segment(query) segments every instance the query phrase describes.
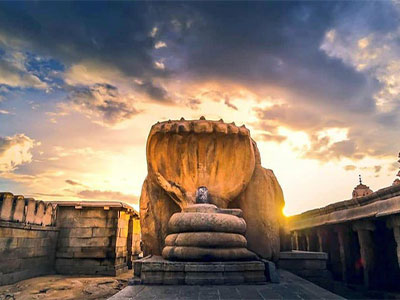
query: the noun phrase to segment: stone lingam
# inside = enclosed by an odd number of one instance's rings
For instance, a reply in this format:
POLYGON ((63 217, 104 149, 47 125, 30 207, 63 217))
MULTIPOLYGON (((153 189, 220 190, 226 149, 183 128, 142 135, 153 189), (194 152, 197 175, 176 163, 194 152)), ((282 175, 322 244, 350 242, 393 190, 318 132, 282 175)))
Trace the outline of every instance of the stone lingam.
POLYGON ((202 116, 199 120, 189 120, 167 121, 153 125, 147 141, 147 152, 148 174, 143 185, 140 201, 140 216, 144 256, 148 257, 135 264, 135 274, 140 277, 142 283, 156 283, 161 284, 184 283, 189 284, 257 282, 266 281, 265 270, 271 270, 273 263, 268 262, 277 260, 280 248, 279 235, 283 217, 282 210, 284 204, 282 191, 272 171, 262 167, 260 156, 255 142, 251 139, 249 130, 244 126, 237 127, 234 123, 227 124, 222 121, 208 121, 202 116))
POLYGON ((162 256, 167 260, 186 261, 232 261, 257 260, 257 255, 247 249, 247 241, 244 235, 246 230, 246 223, 242 216, 242 211, 239 209, 220 209, 209 203, 207 187, 199 187, 196 196, 196 204, 187 206, 181 213, 176 213, 169 219, 169 230, 170 234, 165 238, 165 246, 162 252, 162 256))

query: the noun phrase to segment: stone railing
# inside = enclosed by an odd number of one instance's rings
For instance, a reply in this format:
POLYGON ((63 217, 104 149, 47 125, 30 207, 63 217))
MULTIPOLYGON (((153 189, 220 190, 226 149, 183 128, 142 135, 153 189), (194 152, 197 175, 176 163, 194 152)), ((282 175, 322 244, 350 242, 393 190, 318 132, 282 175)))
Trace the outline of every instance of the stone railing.
POLYGON ((37 201, 32 198, 24 198, 23 196, 19 195, 14 196, 12 193, 0 193, 0 222, 10 222, 24 224, 28 225, 30 224, 34 225, 47 226, 54 226, 56 218, 56 207, 54 204, 41 201, 37 201))
POLYGON ((27 278, 54 273, 54 268, 55 254, 58 234, 58 230, 55 226, 56 212, 56 206, 50 203, 46 203, 42 201, 37 201, 31 198, 26 199, 22 196, 15 196, 10 193, 0 193, 0 285, 10 284, 27 278))
POLYGON ((367 196, 335 203, 319 209, 315 209, 289 218, 287 222, 291 237, 291 246, 293 250, 312 251, 321 251, 329 254, 328 266, 336 279, 342 280, 347 283, 363 284, 369 288, 378 288, 389 289, 396 287, 400 272, 400 184, 381 189, 367 196))

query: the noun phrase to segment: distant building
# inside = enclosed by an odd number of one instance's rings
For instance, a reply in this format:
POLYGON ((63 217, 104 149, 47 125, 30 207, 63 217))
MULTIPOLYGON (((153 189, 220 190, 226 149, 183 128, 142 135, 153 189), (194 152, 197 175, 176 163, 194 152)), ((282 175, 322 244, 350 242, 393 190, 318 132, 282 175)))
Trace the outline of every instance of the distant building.
MULTIPOLYGON (((395 186, 395 185, 399 185, 400 183, 400 170, 399 170, 396 176, 399 177, 395 179, 392 185, 395 186)), ((399 158, 398 162, 400 163, 400 151, 398 156, 399 158)))
POLYGON ((356 186, 353 191, 352 196, 353 199, 366 196, 372 194, 373 192, 369 187, 363 184, 362 183, 361 175, 359 175, 359 185, 356 186))

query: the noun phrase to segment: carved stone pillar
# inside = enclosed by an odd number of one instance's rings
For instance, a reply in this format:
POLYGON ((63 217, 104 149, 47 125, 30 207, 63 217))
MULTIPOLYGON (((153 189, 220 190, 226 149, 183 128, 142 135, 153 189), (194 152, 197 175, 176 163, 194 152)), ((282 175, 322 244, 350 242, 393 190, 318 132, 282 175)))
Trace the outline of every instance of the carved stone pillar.
POLYGON ((316 230, 318 241, 318 251, 328 253, 328 233, 326 229, 327 228, 317 228, 317 232, 316 230))
POLYGON ((390 216, 386 223, 388 228, 392 228, 395 241, 396 241, 397 249, 397 254, 398 264, 400 268, 400 216, 399 215, 395 216, 390 216))
POLYGON ((296 246, 297 247, 296 243, 297 241, 296 242, 295 232, 291 232, 291 236, 290 234, 291 240, 291 250, 297 250, 296 246))
POLYGON ((373 286, 373 273, 375 269, 375 253, 374 247, 375 249, 373 238, 373 232, 375 229, 375 225, 370 221, 358 221, 353 224, 353 230, 357 232, 360 246, 360 251, 363 268, 364 282, 364 286, 368 288, 373 286))
POLYGON ((293 231, 292 236, 292 249, 295 250, 299 250, 299 235, 297 231, 293 231))
POLYGON ((310 231, 307 231, 303 234, 305 235, 305 239, 306 243, 305 248, 306 251, 312 251, 311 248, 311 235, 310 231))
POLYGON ((334 228, 338 235, 339 247, 340 258, 342 270, 342 280, 348 284, 351 280, 354 274, 353 261, 353 255, 351 252, 351 226, 347 225, 338 225, 334 228))

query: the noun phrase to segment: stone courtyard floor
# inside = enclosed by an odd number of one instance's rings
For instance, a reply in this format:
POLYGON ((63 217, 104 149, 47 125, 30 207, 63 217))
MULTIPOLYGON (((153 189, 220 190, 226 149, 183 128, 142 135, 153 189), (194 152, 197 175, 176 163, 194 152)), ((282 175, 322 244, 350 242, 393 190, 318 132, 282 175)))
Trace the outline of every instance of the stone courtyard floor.
POLYGON ((12 285, 0 286, 0 300, 29 300, 33 299, 54 300, 103 300, 109 298, 128 285, 128 279, 132 278, 132 270, 115 277, 74 276, 52 275, 37 277, 21 281, 12 285))
POLYGON ((196 299, 200 300, 205 299, 295 299, 345 299, 312 283, 284 270, 279 270, 280 280, 279 284, 268 283, 261 285, 232 285, 198 286, 192 286, 184 285, 176 286, 138 285, 128 286, 108 300, 126 300, 130 299, 138 300, 163 299, 167 300, 172 299, 196 299))

